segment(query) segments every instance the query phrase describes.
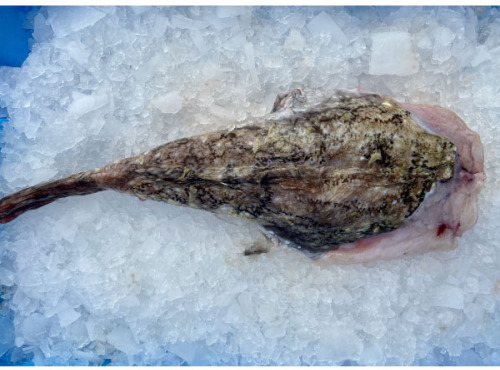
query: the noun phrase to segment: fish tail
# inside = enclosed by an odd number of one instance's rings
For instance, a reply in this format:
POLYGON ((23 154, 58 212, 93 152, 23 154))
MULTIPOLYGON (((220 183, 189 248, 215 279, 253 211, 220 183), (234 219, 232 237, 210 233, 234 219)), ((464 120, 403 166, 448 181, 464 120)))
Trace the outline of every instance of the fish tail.
POLYGON ((8 223, 27 211, 39 208, 56 200, 62 198, 75 195, 83 195, 90 194, 104 190, 106 189, 98 184, 92 175, 95 171, 84 171, 56 181, 44 183, 33 186, 12 194, 0 200, 0 224, 8 223))

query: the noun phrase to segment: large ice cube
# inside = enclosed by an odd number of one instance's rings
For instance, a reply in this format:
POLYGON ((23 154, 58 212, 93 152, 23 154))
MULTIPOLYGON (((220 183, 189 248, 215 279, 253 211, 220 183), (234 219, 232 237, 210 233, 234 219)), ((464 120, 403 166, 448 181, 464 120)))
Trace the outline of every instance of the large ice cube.
POLYGON ((418 61, 412 49, 412 38, 410 34, 406 32, 379 32, 371 35, 372 46, 371 49, 371 56, 369 66, 369 74, 376 75, 398 75, 405 76, 413 74, 417 72, 419 68, 418 61))
POLYGON ((63 37, 91 26, 104 17, 106 14, 97 8, 91 7, 72 7, 67 6, 63 7, 48 7, 48 21, 57 37, 63 37))

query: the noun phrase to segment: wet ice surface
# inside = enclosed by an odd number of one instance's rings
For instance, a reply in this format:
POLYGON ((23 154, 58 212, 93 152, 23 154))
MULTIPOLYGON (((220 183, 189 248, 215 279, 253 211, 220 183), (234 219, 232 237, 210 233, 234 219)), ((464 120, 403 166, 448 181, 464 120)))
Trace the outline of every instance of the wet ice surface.
POLYGON ((3 361, 19 363, 31 361, 39 365, 66 364, 287 364, 377 364, 500 364, 500 256, 498 252, 500 201, 497 193, 500 97, 500 11, 489 8, 146 8, 104 8, 43 9, 34 18, 36 45, 22 69, 0 68, 0 103, 10 115, 1 144, 0 191, 4 195, 31 185, 99 166, 177 138, 242 124, 245 119, 262 117, 270 109, 277 93, 296 87, 323 88, 363 87, 405 101, 438 104, 457 112, 481 136, 485 150, 486 183, 480 195, 479 223, 462 237, 456 250, 354 266, 319 266, 299 252, 282 245, 274 246, 269 253, 244 258, 243 251, 262 235, 253 226, 241 221, 110 192, 65 199, 24 215, 0 229, 0 282, 3 291, 0 306, 0 356, 3 361))

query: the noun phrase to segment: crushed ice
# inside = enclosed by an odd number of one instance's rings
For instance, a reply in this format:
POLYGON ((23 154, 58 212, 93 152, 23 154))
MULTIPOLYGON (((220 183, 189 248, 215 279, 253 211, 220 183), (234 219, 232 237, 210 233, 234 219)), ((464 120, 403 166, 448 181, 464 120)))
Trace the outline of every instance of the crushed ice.
POLYGON ((0 68, 0 105, 8 110, 10 121, 3 130, 0 188, 2 194, 130 156, 170 140, 241 124, 245 118, 257 118, 268 112, 277 93, 294 87, 327 88, 361 87, 393 96, 397 99, 438 104, 455 110, 483 139, 488 180, 481 195, 480 219, 475 228, 463 237, 457 250, 364 265, 319 267, 301 253, 279 245, 263 255, 243 257, 246 247, 263 236, 242 220, 223 220, 210 214, 108 192, 66 199, 26 214, 0 230, 0 359, 10 362, 32 362, 38 365, 137 364, 209 365, 261 364, 312 365, 500 364, 500 256, 498 252, 500 205, 495 179, 499 177, 500 24, 498 8, 305 8, 193 7, 184 8, 117 7, 42 8, 32 19, 35 42, 30 56, 21 69, 0 68))

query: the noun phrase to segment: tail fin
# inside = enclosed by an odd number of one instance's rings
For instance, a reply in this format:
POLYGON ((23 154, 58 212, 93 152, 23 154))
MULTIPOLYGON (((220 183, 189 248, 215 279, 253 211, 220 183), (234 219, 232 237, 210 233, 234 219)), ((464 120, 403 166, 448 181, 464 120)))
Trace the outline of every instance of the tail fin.
POLYGON ((105 188, 97 184, 91 175, 94 171, 86 171, 58 180, 33 186, 10 195, 0 200, 0 223, 8 223, 20 215, 27 211, 39 208, 60 198, 76 195, 83 195, 90 194, 104 190, 105 188))

